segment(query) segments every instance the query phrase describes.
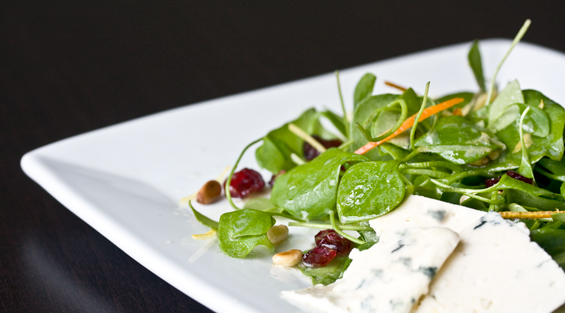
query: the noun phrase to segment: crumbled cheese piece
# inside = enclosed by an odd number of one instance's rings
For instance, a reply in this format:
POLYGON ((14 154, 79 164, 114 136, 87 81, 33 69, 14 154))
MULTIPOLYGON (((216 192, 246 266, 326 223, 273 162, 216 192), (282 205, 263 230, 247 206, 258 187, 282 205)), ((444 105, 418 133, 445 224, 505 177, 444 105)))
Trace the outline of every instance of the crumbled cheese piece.
POLYGON ((306 306, 324 312, 409 312, 422 296, 426 294, 430 283, 436 272, 455 248, 459 241, 458 234, 446 228, 412 228, 400 230, 383 231, 379 242, 369 249, 363 251, 353 250, 350 255, 352 263, 344 274, 343 278, 328 286, 318 285, 302 290, 294 291, 285 291, 281 294, 288 301, 301 307, 306 306))
POLYGON ((424 197, 411 195, 406 199, 394 210, 382 216, 370 221, 370 225, 379 235, 384 229, 391 228, 429 227, 445 227, 457 232, 459 232, 470 224, 486 214, 485 212, 424 197))
POLYGON ((529 231, 523 223, 514 223, 504 219, 497 213, 489 213, 460 232, 461 242, 440 270, 431 285, 429 294, 422 302, 417 312, 482 312, 543 313, 552 312, 565 302, 565 273, 541 247, 530 240, 529 231))

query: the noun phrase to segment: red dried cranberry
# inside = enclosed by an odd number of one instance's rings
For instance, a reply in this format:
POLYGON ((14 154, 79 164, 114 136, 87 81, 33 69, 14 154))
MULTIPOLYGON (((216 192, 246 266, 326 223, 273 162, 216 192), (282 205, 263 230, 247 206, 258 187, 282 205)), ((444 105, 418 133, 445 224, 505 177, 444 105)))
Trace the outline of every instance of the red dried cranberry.
POLYGON ((333 260, 337 254, 336 250, 323 246, 318 246, 307 252, 303 257, 303 264, 308 267, 317 268, 325 266, 333 260))
POLYGON ((525 177, 514 171, 510 170, 511 171, 507 171, 506 174, 507 175, 513 178, 529 184, 533 184, 533 179, 532 179, 525 177))
POLYGON ((336 250, 338 256, 342 256, 346 255, 351 251, 352 247, 352 242, 338 234, 335 230, 331 229, 326 229, 328 230, 323 230, 318 233, 315 237, 315 241, 317 246, 322 246, 330 248, 336 250))
MULTIPOLYGON (((265 183, 261 175, 256 170, 245 168, 240 171, 233 174, 230 185, 230 193, 232 197, 237 198, 243 198, 253 193, 262 191, 265 185, 265 183)), ((227 180, 224 183, 224 190, 227 190, 225 188, 227 180)))
POLYGON ((486 180, 485 183, 487 188, 497 184, 500 181, 501 177, 500 175, 499 177, 491 178, 486 180))
MULTIPOLYGON (((316 157, 320 154, 318 150, 311 146, 308 142, 304 142, 303 148, 303 152, 305 159, 309 161, 315 158, 316 157)), ((311 136, 326 148, 339 147, 342 143, 342 141, 338 139, 330 140, 325 140, 320 137, 316 135, 311 136)))
POLYGON ((273 187, 276 180, 279 176, 286 173, 286 171, 285 170, 281 170, 278 174, 272 176, 272 177, 269 182, 269 186, 272 188, 273 187))
MULTIPOLYGON (((512 170, 510 170, 505 173, 510 177, 516 179, 529 184, 533 184, 533 179, 527 178, 512 170)), ((491 178, 485 181, 486 186, 487 188, 492 186, 498 183, 500 180, 502 176, 500 176, 495 178, 491 178)))

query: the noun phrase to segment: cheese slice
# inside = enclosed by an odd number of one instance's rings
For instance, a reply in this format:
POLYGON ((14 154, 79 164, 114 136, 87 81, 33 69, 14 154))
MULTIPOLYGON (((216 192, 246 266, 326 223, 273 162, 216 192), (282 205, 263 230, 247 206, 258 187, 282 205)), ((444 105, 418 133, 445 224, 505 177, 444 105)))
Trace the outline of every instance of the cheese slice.
POLYGON ((317 285, 306 289, 295 291, 283 291, 282 297, 301 308, 306 307, 322 312, 410 312, 421 296, 426 294, 430 283, 435 274, 455 248, 459 241, 459 236, 448 228, 416 228, 389 230, 384 230, 378 243, 369 249, 363 251, 353 250, 350 255, 352 262, 342 278, 329 286, 317 285))
POLYGON ((394 210, 384 215, 370 221, 370 226, 375 230, 378 235, 386 228, 401 228, 399 229, 414 227, 446 227, 456 232, 460 231, 486 214, 486 212, 480 211, 462 206, 453 204, 420 196, 411 195, 406 199, 394 210))
POLYGON ((497 213, 489 213, 460 232, 461 242, 440 270, 431 285, 429 293, 414 312, 458 312, 537 313, 552 312, 565 302, 565 273, 541 247, 530 240, 529 231, 523 223, 515 223, 504 219, 497 213))

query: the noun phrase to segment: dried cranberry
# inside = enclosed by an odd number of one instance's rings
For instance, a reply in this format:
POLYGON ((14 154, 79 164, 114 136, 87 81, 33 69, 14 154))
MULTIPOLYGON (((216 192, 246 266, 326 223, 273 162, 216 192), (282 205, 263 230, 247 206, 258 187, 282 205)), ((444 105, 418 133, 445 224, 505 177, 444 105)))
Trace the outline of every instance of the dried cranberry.
MULTIPOLYGON (((311 146, 308 142, 304 142, 303 148, 303 152, 305 159, 309 161, 313 159, 319 155, 320 154, 318 150, 311 146)), ((311 136, 326 148, 339 147, 342 143, 342 141, 338 139, 330 140, 325 140, 320 137, 316 135, 311 136)))
MULTIPOLYGON (((233 174, 230 185, 230 195, 235 198, 243 198, 253 193, 262 191, 265 185, 265 183, 261 175, 256 170, 245 168, 240 171, 233 174)), ((226 190, 225 188, 227 180, 224 183, 224 190, 226 190)))
POLYGON ((276 180, 279 176, 286 173, 286 171, 285 170, 281 170, 278 174, 272 176, 272 177, 269 182, 269 186, 272 188, 273 187, 276 180))
POLYGON ((342 256, 346 255, 351 251, 352 247, 352 242, 338 234, 335 230, 331 229, 326 229, 328 230, 323 230, 316 234, 315 239, 316 245, 330 248, 336 250, 338 256, 342 256))
POLYGON ((491 178, 486 180, 485 183, 487 188, 497 184, 500 181, 501 177, 500 175, 499 177, 491 178))
POLYGON ((525 177, 514 171, 510 170, 511 171, 507 171, 506 174, 507 175, 513 178, 529 184, 533 184, 533 179, 532 179, 525 177))
MULTIPOLYGON (((523 176, 516 172, 511 170, 510 170, 505 173, 510 177, 516 179, 529 184, 533 184, 533 179, 528 178, 523 176)), ((500 176, 495 178, 491 178, 485 181, 485 183, 487 188, 492 186, 498 183, 500 180, 502 176, 500 176)))
POLYGON ((303 257, 303 264, 308 267, 316 268, 325 266, 333 260, 337 254, 336 250, 323 246, 318 246, 307 252, 303 257))

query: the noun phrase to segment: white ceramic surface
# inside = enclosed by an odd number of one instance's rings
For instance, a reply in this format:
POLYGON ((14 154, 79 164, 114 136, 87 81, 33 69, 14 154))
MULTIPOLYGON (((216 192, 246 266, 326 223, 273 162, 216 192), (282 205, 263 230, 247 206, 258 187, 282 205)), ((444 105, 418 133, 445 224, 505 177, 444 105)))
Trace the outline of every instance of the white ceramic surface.
MULTIPOLYGON (((309 283, 299 275, 272 267, 268 253, 255 252, 247 259, 233 259, 223 254, 215 243, 199 259, 194 256, 206 242, 192 240, 189 235, 208 231, 196 221, 185 207, 178 208, 178 200, 198 190, 205 181, 215 178, 228 165, 233 164, 241 150, 246 144, 264 135, 270 130, 296 117, 308 107, 328 108, 341 112, 334 74, 330 73, 315 77, 191 105, 126 122, 66 139, 29 152, 22 158, 22 167, 27 174, 70 210, 151 271, 183 292, 218 312, 292 312, 297 310, 279 297, 279 291, 304 287, 309 283)), ((471 43, 464 43, 365 65, 341 71, 342 88, 347 107, 352 107, 352 94, 358 79, 368 71, 378 76, 375 93, 397 92, 383 84, 385 80, 412 87, 421 94, 427 81, 431 81, 430 96, 437 96, 452 92, 477 89, 466 56, 471 43)), ((522 42, 514 49, 496 80, 502 86, 512 79, 518 79, 523 89, 534 88, 560 103, 565 103, 565 92, 562 86, 565 69, 565 55, 559 52, 522 42)), ((495 67, 510 45, 510 41, 493 39, 480 42, 486 76, 491 77, 495 67)), ((305 249, 312 246, 314 231, 293 228, 290 241, 276 250, 281 251, 291 247, 305 249)), ((207 207, 196 207, 215 219, 230 206, 224 201, 207 207)), ((243 159, 241 166, 257 168, 252 148, 243 159)), ((271 177, 264 171, 266 180, 271 177)))

